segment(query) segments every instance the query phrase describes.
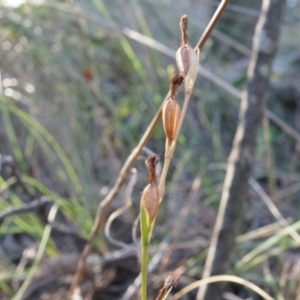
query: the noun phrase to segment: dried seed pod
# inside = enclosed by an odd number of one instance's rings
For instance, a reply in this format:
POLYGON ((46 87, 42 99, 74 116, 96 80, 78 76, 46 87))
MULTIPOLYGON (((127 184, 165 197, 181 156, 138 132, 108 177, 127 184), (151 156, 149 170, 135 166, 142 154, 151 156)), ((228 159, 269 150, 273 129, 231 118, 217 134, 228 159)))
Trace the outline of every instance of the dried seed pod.
POLYGON ((191 65, 193 61, 197 56, 195 50, 188 44, 184 44, 186 45, 182 45, 177 51, 176 54, 176 58, 177 66, 179 70, 181 75, 185 78, 191 65))
POLYGON ((163 124, 166 136, 171 141, 174 139, 178 124, 181 112, 181 109, 178 103, 175 98, 171 99, 166 102, 163 108, 162 113, 163 124))
POLYGON ((157 211, 158 210, 160 197, 158 188, 156 184, 157 183, 151 183, 147 185, 143 191, 141 199, 141 207, 142 207, 148 212, 150 220, 150 224, 151 222, 152 224, 156 217, 157 211))

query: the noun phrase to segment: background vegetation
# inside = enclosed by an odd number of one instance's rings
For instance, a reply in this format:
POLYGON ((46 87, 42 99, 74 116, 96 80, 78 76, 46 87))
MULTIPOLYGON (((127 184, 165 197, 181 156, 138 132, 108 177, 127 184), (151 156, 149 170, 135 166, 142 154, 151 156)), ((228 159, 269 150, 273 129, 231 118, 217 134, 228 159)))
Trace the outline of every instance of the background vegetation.
MULTIPOLYGON (((0 4, 0 69, 1 75, 0 118, 0 151, 1 155, 0 210, 4 210, 46 195, 61 207, 56 229, 45 247, 44 257, 56 259, 64 253, 79 253, 89 235, 99 201, 106 195, 116 179, 124 162, 139 140, 169 89, 169 80, 176 70, 174 58, 167 56, 162 44, 176 51, 180 43, 179 20, 182 13, 189 16, 190 45, 196 44, 219 1, 136 1, 94 1, 51 1, 38 4, 25 4, 15 7, 0 4), (13 157, 13 164, 18 176, 12 174, 4 164, 6 155, 13 157), (61 224, 68 225, 76 240, 58 229, 61 224), (146 45, 146 36, 157 41, 146 45)), ((165 199, 160 210, 153 238, 158 245, 168 233, 178 226, 165 262, 152 278, 153 290, 157 289, 165 279, 162 275, 183 265, 186 272, 179 287, 201 277, 209 240, 214 224, 223 184, 225 165, 237 124, 239 103, 228 91, 215 83, 217 78, 240 91, 245 85, 254 28, 260 12, 261 1, 232 1, 201 54, 201 66, 211 72, 209 77, 199 75, 170 170, 165 199), (179 215, 183 216, 181 224, 175 223, 179 215), (185 206, 187 216, 181 213, 185 206)), ((242 229, 232 261, 232 273, 253 281, 279 299, 295 299, 300 292, 299 279, 300 267, 298 243, 283 230, 256 192, 251 189, 245 195, 249 200, 242 229)), ((265 118, 259 133, 253 177, 272 199, 281 212, 298 230, 300 181, 299 142, 280 127, 265 118)), ((300 52, 300 0, 289 0, 281 30, 281 39, 271 79, 268 108, 298 133, 300 129, 300 52)), ((36 249, 44 233, 48 209, 4 218, 0 228, 1 239, 0 258, 0 299, 11 299, 18 289, 11 283, 27 273, 28 269, 16 267, 24 255, 24 249, 36 249)), ((145 152, 136 165, 138 177, 132 196, 133 205, 113 226, 114 238, 131 243, 131 227, 138 213, 140 194, 147 181, 147 174, 144 164, 145 152)), ((146 147, 161 155, 164 150, 164 133, 160 123, 146 147)), ((96 242, 95 252, 112 250, 112 244, 99 238, 96 242)), ((232 286, 230 291, 242 297, 257 297, 243 289, 232 286)), ((113 205, 113 210, 123 205, 123 190, 113 205)), ((135 272, 121 283, 127 286, 136 276, 135 272)), ((125 286, 113 295, 118 299, 126 290, 125 286)))

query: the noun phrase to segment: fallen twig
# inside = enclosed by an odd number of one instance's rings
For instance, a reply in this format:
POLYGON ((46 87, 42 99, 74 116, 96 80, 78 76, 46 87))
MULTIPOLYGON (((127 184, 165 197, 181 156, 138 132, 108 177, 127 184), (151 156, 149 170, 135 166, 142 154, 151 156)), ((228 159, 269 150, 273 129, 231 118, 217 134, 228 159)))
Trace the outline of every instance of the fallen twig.
POLYGON ((29 211, 33 211, 34 209, 38 208, 47 204, 53 203, 53 201, 47 197, 44 196, 39 199, 33 200, 32 202, 28 203, 12 208, 10 208, 0 214, 0 223, 7 217, 13 215, 15 215, 25 213, 29 211))

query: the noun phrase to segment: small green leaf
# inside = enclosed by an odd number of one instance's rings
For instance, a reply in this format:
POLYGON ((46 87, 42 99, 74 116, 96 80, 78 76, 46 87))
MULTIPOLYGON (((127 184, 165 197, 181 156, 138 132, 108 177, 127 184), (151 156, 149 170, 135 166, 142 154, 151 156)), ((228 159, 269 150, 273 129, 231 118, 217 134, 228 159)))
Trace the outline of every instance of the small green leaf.
POLYGON ((142 244, 148 244, 151 236, 152 228, 150 220, 150 216, 148 212, 145 208, 146 207, 141 206, 140 219, 141 232, 141 236, 142 244))

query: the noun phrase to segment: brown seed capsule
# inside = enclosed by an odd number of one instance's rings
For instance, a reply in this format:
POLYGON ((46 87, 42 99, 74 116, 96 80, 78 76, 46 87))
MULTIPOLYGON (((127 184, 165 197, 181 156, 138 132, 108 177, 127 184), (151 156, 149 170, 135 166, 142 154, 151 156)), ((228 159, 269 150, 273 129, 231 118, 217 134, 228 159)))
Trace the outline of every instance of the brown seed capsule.
POLYGON ((160 196, 159 195, 159 191, 157 186, 156 183, 152 183, 147 185, 143 191, 141 199, 141 207, 143 207, 148 212, 150 219, 151 224, 155 219, 159 205, 160 196))
POLYGON ((177 50, 176 55, 176 59, 177 65, 181 75, 185 78, 191 65, 193 61, 197 56, 195 51, 194 50, 189 44, 184 44, 186 45, 183 45, 177 50))
POLYGON ((166 136, 171 141, 174 139, 178 124, 181 112, 181 109, 178 103, 175 98, 168 100, 165 104, 163 108, 162 113, 163 124, 166 136))

